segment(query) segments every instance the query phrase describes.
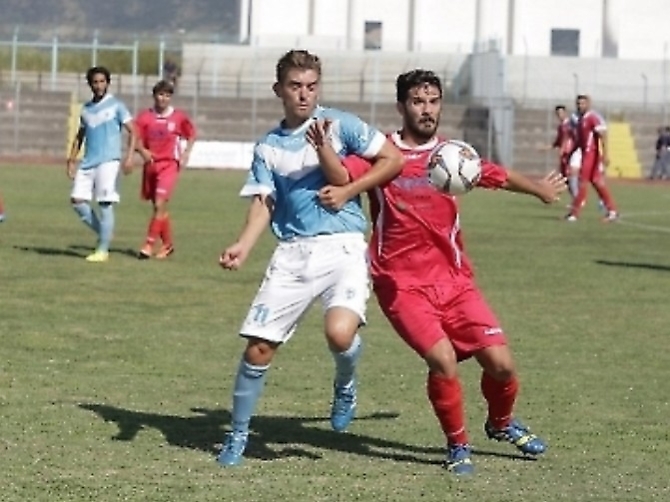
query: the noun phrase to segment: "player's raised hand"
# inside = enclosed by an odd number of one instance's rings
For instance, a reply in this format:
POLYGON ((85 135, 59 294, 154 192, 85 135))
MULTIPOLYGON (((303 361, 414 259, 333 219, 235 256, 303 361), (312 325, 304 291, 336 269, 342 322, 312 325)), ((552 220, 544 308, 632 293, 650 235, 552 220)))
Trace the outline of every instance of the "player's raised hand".
POLYGON ((225 249, 221 254, 219 258, 219 265, 226 270, 238 270, 246 260, 249 250, 244 246, 238 242, 225 249))
POLYGON ((306 138, 308 142, 315 150, 319 151, 319 149, 328 143, 328 136, 330 131, 331 121, 327 119, 326 120, 318 119, 313 121, 306 132, 306 138))
POLYGON ((539 191, 538 196, 544 203, 548 204, 556 202, 560 199, 560 194, 567 189, 567 180, 563 175, 555 171, 553 171, 537 182, 539 187, 539 191))
POLYGON ((337 186, 329 185, 324 187, 319 191, 318 196, 320 203, 326 208, 339 211, 350 198, 348 191, 347 186, 337 186))

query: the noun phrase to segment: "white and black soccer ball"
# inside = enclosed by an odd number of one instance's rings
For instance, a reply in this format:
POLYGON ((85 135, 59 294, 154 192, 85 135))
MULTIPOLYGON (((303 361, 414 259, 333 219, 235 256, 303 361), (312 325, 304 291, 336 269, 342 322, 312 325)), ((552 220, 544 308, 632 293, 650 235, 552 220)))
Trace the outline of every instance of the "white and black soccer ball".
POLYGON ((442 192, 452 195, 462 195, 473 189, 477 184, 481 176, 481 159, 477 151, 468 143, 457 140, 449 140, 436 146, 429 158, 428 166, 428 176, 430 183, 442 192))

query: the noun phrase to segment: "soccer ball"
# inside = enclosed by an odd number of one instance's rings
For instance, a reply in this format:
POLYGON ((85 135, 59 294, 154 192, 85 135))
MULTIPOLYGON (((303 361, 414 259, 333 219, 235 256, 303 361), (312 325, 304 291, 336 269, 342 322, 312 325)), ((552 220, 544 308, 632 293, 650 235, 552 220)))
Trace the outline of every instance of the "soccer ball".
POLYGON ((452 195, 459 195, 467 193, 475 187, 481 176, 481 160, 476 150, 470 144, 456 140, 449 140, 438 145, 431 154, 428 163, 428 176, 430 183, 442 192, 452 195))

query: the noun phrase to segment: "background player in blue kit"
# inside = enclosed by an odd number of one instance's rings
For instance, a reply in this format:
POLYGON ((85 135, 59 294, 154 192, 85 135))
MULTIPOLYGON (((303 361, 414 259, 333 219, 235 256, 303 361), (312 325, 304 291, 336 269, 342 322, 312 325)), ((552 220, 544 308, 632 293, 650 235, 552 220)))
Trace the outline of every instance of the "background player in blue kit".
POLYGON ((120 200, 117 190, 117 181, 122 154, 122 129, 127 129, 129 136, 127 149, 123 163, 123 170, 127 173, 132 172, 132 157, 135 149, 136 135, 131 114, 123 103, 107 91, 111 80, 110 73, 105 67, 91 67, 85 76, 93 94, 92 99, 83 105, 77 134, 72 144, 67 162, 67 173, 69 178, 73 180, 71 195, 71 204, 83 222, 98 235, 96 251, 85 259, 90 262, 107 262, 114 226, 114 204, 120 200), (85 148, 84 156, 77 169, 77 157, 83 144, 85 148), (91 206, 91 202, 94 198, 99 205, 100 216, 91 206))

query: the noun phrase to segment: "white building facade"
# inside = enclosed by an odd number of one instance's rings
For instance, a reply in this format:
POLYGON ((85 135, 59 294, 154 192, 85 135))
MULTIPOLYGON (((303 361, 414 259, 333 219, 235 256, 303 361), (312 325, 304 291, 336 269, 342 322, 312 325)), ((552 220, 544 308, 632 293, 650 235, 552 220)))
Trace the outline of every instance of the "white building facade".
POLYGON ((514 56, 569 56, 585 58, 654 59, 659 60, 667 57, 670 40, 670 2, 666 0, 339 0, 241 0, 241 39, 259 47, 303 46, 316 50, 377 50, 395 52, 472 52, 475 47, 484 48, 494 41, 503 54, 514 56))

